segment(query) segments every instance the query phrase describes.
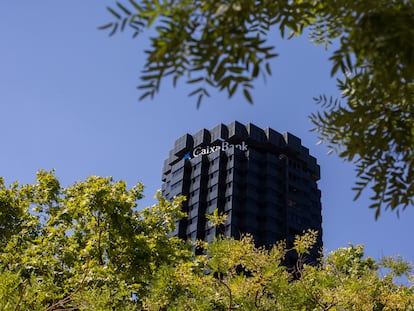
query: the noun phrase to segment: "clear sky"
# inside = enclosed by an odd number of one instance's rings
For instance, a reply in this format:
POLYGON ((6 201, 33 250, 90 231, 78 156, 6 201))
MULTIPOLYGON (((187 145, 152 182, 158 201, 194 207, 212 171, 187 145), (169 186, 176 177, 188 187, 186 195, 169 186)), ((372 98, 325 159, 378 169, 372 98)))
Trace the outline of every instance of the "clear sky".
POLYGON ((327 251, 352 244, 365 244, 367 255, 378 259, 383 255, 399 255, 414 263, 414 249, 412 245, 414 208, 410 207, 397 218, 396 213, 384 212, 376 222, 373 211, 368 209, 368 193, 354 203, 352 187, 355 179, 354 166, 341 160, 334 154, 328 156, 326 146, 316 146, 318 139, 308 118, 309 114, 317 110, 312 98, 321 94, 338 95, 334 79, 330 78, 329 54, 321 47, 314 46, 304 39, 282 40, 274 38, 280 56, 272 62, 273 76, 265 81, 258 81, 252 94, 256 104, 250 105, 240 96, 230 100, 223 94, 216 94, 196 109, 195 98, 188 98, 189 89, 181 83, 175 90, 166 80, 160 94, 153 100, 138 102, 139 92, 136 88, 148 42, 145 36, 133 40, 129 32, 108 39, 107 33, 96 29, 112 19, 104 7, 115 2, 107 0, 73 0, 69 1, 47 0, 37 1, 0 1, 0 174, 9 182, 33 183, 37 169, 55 170, 63 185, 67 186, 90 175, 109 176, 127 181, 130 187, 140 180, 146 185, 145 199, 140 202, 140 207, 154 204, 153 195, 160 186, 162 165, 176 138, 186 133, 194 133, 203 128, 209 129, 220 123, 228 124, 235 119, 243 123, 251 122, 260 127, 270 127, 280 132, 288 131, 300 137, 321 166, 321 178, 319 185, 322 192, 323 220, 323 241, 327 251))

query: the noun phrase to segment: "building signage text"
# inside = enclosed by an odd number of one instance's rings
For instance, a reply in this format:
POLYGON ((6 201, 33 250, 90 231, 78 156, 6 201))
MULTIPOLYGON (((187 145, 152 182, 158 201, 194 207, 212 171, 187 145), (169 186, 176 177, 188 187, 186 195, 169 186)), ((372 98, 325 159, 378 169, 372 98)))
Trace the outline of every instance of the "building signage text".
POLYGON ((198 157, 198 156, 210 154, 217 151, 226 151, 233 148, 238 149, 242 151, 247 151, 248 149, 248 145, 243 141, 239 144, 231 144, 228 142, 224 141, 223 140, 221 145, 202 147, 198 147, 194 149, 192 153, 193 157, 198 157))

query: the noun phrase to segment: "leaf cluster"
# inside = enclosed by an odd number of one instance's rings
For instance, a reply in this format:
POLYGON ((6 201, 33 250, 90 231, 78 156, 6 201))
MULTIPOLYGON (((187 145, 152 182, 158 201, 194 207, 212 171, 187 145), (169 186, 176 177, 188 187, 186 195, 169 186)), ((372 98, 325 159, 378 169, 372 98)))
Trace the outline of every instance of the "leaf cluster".
MULTIPOLYGON (((399 259, 388 258, 377 262, 370 258, 364 258, 364 250, 362 246, 350 246, 330 253, 317 265, 298 264, 294 272, 282 264, 287 253, 294 251, 305 254, 312 249, 315 232, 306 232, 301 236, 297 237, 294 248, 288 249, 283 241, 269 250, 255 247, 252 237, 247 235, 238 240, 220 237, 206 246, 204 254, 195 256, 191 262, 185 261, 173 266, 165 266, 160 269, 156 279, 144 301, 144 310, 279 310, 316 310, 321 311, 356 310, 360 311, 377 310, 413 310, 414 295, 413 288, 396 284, 392 279, 403 274, 410 275, 410 267, 399 259), (384 277, 380 277, 379 270, 384 266, 397 268, 384 277)), ((304 260, 299 259, 303 264, 304 260)))
POLYGON ((354 188, 357 199, 365 188, 370 187, 372 194, 370 207, 374 209, 377 218, 382 208, 394 210, 404 209, 414 204, 414 156, 413 152, 414 140, 413 104, 414 84, 414 4, 410 1, 346 1, 337 1, 323 9, 325 13, 316 24, 328 31, 312 33, 317 42, 335 38, 340 40, 339 48, 332 55, 332 75, 340 72, 344 78, 338 78, 338 87, 342 94, 342 100, 321 96, 315 99, 317 103, 322 103, 323 111, 310 116, 322 141, 326 142, 331 149, 339 152, 340 156, 348 161, 356 163, 357 181, 354 188))
POLYGON ((271 74, 269 60, 277 56, 272 45, 267 43, 267 36, 272 27, 277 24, 283 36, 287 29, 295 33, 300 33, 310 17, 310 8, 313 4, 306 1, 299 1, 292 3, 287 7, 285 1, 259 1, 255 0, 241 1, 190 1, 186 0, 174 1, 167 0, 155 1, 141 1, 129 0, 130 10, 117 1, 115 8, 109 7, 109 12, 115 17, 115 21, 101 27, 101 29, 111 29, 111 35, 128 25, 134 29, 134 35, 154 25, 157 34, 151 37, 151 47, 147 52, 147 61, 141 76, 142 84, 138 87, 144 91, 141 98, 152 97, 159 91, 161 80, 168 76, 172 77, 174 86, 182 77, 187 84, 193 85, 194 89, 189 95, 197 97, 198 106, 205 96, 210 96, 209 88, 225 91, 231 98, 240 88, 248 102, 253 102, 250 92, 253 80, 262 75, 264 77, 271 74))
POLYGON ((141 211, 137 211, 137 201, 142 197, 143 185, 139 183, 128 190, 125 182, 101 177, 93 176, 62 189, 53 172, 40 171, 37 176, 37 184, 19 186, 16 182, 7 187, 3 183, 0 187, 0 204, 2 215, 12 215, 0 218, 1 238, 2 247, 0 253, 0 272, 7 282, 1 284, 6 292, 0 292, 0 304, 3 303, 2 310, 82 310, 107 310, 127 308, 135 311, 141 303, 140 298, 146 291, 154 271, 162 264, 169 264, 190 254, 189 248, 185 246, 183 241, 167 236, 174 228, 176 219, 182 215, 180 210, 183 198, 178 198, 170 203, 157 194, 160 203, 141 211), (12 290, 16 293, 9 298, 7 293, 12 290))

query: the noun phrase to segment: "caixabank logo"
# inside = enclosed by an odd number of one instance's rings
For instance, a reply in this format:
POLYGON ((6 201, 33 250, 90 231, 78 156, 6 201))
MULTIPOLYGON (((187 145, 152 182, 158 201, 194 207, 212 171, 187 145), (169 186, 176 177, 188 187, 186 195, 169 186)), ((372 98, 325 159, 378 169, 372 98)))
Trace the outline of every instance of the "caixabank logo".
POLYGON ((222 141, 220 145, 213 145, 195 148, 192 152, 188 152, 184 155, 183 159, 189 159, 198 157, 203 155, 207 155, 218 151, 225 151, 233 149, 238 149, 242 151, 246 151, 248 150, 248 146, 245 141, 243 141, 239 144, 232 144, 226 141, 222 141))

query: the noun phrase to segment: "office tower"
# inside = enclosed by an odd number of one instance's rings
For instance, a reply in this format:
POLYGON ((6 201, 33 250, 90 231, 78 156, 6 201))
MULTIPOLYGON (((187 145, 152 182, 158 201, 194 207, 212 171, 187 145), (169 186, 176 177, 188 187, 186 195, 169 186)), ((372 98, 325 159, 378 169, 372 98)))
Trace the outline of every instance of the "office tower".
POLYGON ((183 205, 183 209, 189 216, 179 221, 174 235, 184 239, 211 241, 218 234, 239 238, 242 233, 251 233, 257 245, 269 246, 282 239, 292 243, 294 236, 309 228, 317 230, 319 234, 317 245, 311 257, 315 260, 318 256, 317 251, 322 245, 322 226, 320 192, 316 186, 320 176, 320 169, 315 158, 309 155, 309 150, 302 145, 299 138, 289 133, 281 134, 269 128, 264 130, 250 123, 245 125, 235 121, 228 125, 221 124, 210 130, 203 129, 193 135, 187 134, 177 139, 164 164, 162 175, 162 193, 168 199, 184 194, 188 199, 183 205), (214 229, 204 215, 212 214, 215 209, 228 215, 226 225, 214 229))

